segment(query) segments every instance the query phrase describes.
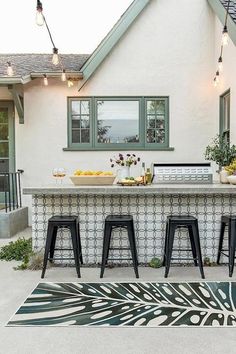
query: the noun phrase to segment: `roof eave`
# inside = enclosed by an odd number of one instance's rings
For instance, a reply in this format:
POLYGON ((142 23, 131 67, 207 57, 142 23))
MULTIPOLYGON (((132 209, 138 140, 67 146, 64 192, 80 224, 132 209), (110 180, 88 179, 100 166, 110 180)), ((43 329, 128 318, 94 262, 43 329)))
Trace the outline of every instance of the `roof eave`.
MULTIPOLYGON (((208 2, 212 8, 223 25, 224 25, 226 15, 227 11, 223 5, 219 0, 208 0, 208 2)), ((230 15, 228 18, 227 26, 229 35, 234 44, 236 45, 236 24, 231 17, 230 15)))

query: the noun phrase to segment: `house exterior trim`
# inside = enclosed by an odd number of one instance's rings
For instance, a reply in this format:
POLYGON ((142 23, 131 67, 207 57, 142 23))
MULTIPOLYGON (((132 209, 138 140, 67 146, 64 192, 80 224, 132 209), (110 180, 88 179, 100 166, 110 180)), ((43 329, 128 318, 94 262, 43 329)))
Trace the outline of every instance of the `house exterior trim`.
POLYGON ((78 87, 78 91, 82 88, 88 80, 93 74, 102 62, 118 42, 138 16, 151 0, 135 0, 129 7, 120 19, 111 30, 95 50, 90 57, 85 63, 80 70, 83 72, 83 80, 79 82, 78 87))
MULTIPOLYGON (((226 13, 227 11, 220 1, 218 0, 208 0, 208 2, 212 8, 223 25, 224 25, 226 13)), ((228 30, 229 35, 234 44, 236 45, 236 24, 230 16, 229 15, 227 24, 228 30)))

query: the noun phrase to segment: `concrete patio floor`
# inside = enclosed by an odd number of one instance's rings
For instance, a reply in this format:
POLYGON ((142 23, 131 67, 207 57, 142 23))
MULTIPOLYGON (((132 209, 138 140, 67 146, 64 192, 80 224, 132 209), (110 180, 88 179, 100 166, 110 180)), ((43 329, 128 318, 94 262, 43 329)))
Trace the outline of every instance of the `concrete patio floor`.
MULTIPOLYGON (((18 262, 10 262, 0 261, 0 354, 45 354, 49 353, 66 354, 156 354, 178 353, 183 354, 205 353, 209 354, 236 353, 236 328, 90 328, 68 327, 41 328, 25 327, 3 327, 40 280, 40 271, 16 271, 12 269, 18 262)), ((172 267, 168 281, 200 281, 199 270, 193 267, 172 267)), ((44 281, 78 282, 74 268, 57 268, 48 269, 44 281)), ((103 281, 136 281, 132 268, 115 268, 106 270, 103 281)), ((228 271, 226 266, 220 267, 205 267, 206 280, 217 281, 231 280, 228 276, 228 271)), ((140 281, 164 281, 163 274, 163 269, 140 268, 140 281)), ((100 282, 98 268, 83 268, 81 282, 100 282)), ((30 236, 30 228, 16 236, 30 236)), ((11 240, 0 240, 0 246, 9 242, 11 240)), ((236 281, 236 270, 232 280, 236 281)))

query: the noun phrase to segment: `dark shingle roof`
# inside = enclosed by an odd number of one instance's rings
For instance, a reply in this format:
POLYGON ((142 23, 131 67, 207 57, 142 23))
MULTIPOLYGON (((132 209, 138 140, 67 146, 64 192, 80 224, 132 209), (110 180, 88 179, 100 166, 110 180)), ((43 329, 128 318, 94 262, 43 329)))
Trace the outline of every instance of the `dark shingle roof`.
MULTIPOLYGON (((236 23, 236 0, 230 0, 229 11, 229 15, 231 16, 235 23, 236 23)), ((228 0, 220 0, 224 7, 227 9, 228 4, 228 0)))
MULTIPOLYGON (((61 72, 61 65, 56 66, 52 64, 52 54, 0 54, 0 76, 6 76, 7 62, 11 62, 11 64, 14 70, 14 76, 26 76, 32 73, 45 73, 61 72)), ((85 54, 61 54, 60 56, 63 66, 67 72, 78 72, 90 56, 91 55, 85 54)))

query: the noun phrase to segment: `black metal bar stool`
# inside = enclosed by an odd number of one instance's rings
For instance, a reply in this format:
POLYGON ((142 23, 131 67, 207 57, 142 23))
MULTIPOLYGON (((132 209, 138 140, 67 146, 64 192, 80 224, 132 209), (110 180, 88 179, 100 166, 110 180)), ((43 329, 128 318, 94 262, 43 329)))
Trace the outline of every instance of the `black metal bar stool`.
POLYGON ((236 215, 226 215, 221 217, 221 226, 220 231, 219 246, 218 251, 217 264, 220 264, 220 259, 221 253, 228 257, 229 259, 229 264, 228 262, 229 268, 229 277, 232 277, 234 268, 235 257, 236 237, 236 215), (228 249, 223 249, 223 244, 225 229, 226 226, 228 226, 228 249), (228 250, 228 254, 223 253, 228 250))
MULTIPOLYGON (((188 260, 193 258, 172 258, 172 251, 178 250, 173 248, 174 237, 176 229, 181 228, 187 228, 189 233, 191 248, 192 253, 195 266, 199 265, 200 272, 203 279, 205 278, 203 269, 203 265, 201 253, 199 232, 198 225, 198 219, 192 216, 178 215, 167 216, 166 229, 165 245, 163 265, 165 266, 165 278, 167 278, 169 271, 171 260, 179 260, 177 259, 188 260)), ((184 251, 191 251, 188 249, 181 249, 184 251)))
MULTIPOLYGON (((81 243, 80 234, 79 228, 78 217, 74 216, 52 216, 48 221, 47 235, 46 240, 44 257, 43 268, 41 278, 44 278, 48 260, 51 262, 54 260, 61 260, 61 259, 65 260, 74 259, 76 268, 77 274, 79 278, 81 277, 80 272, 80 261, 82 265, 83 264, 81 243), (62 249, 56 249, 55 246, 58 228, 66 228, 70 230, 71 235, 74 258, 62 258, 60 257, 54 258, 54 250, 60 250, 62 249)), ((67 248, 62 250, 71 250, 67 248)))
POLYGON ((107 263, 109 254, 109 250, 113 249, 114 250, 125 250, 130 249, 131 251, 132 258, 113 258, 113 260, 128 260, 132 259, 136 278, 139 278, 138 269, 138 260, 136 247, 134 227, 133 218, 131 215, 108 215, 105 220, 103 244, 102 262, 101 269, 100 278, 103 278, 105 267, 107 263), (130 246, 130 248, 124 248, 116 247, 110 248, 110 244, 112 232, 115 228, 123 228, 127 230, 130 246))

